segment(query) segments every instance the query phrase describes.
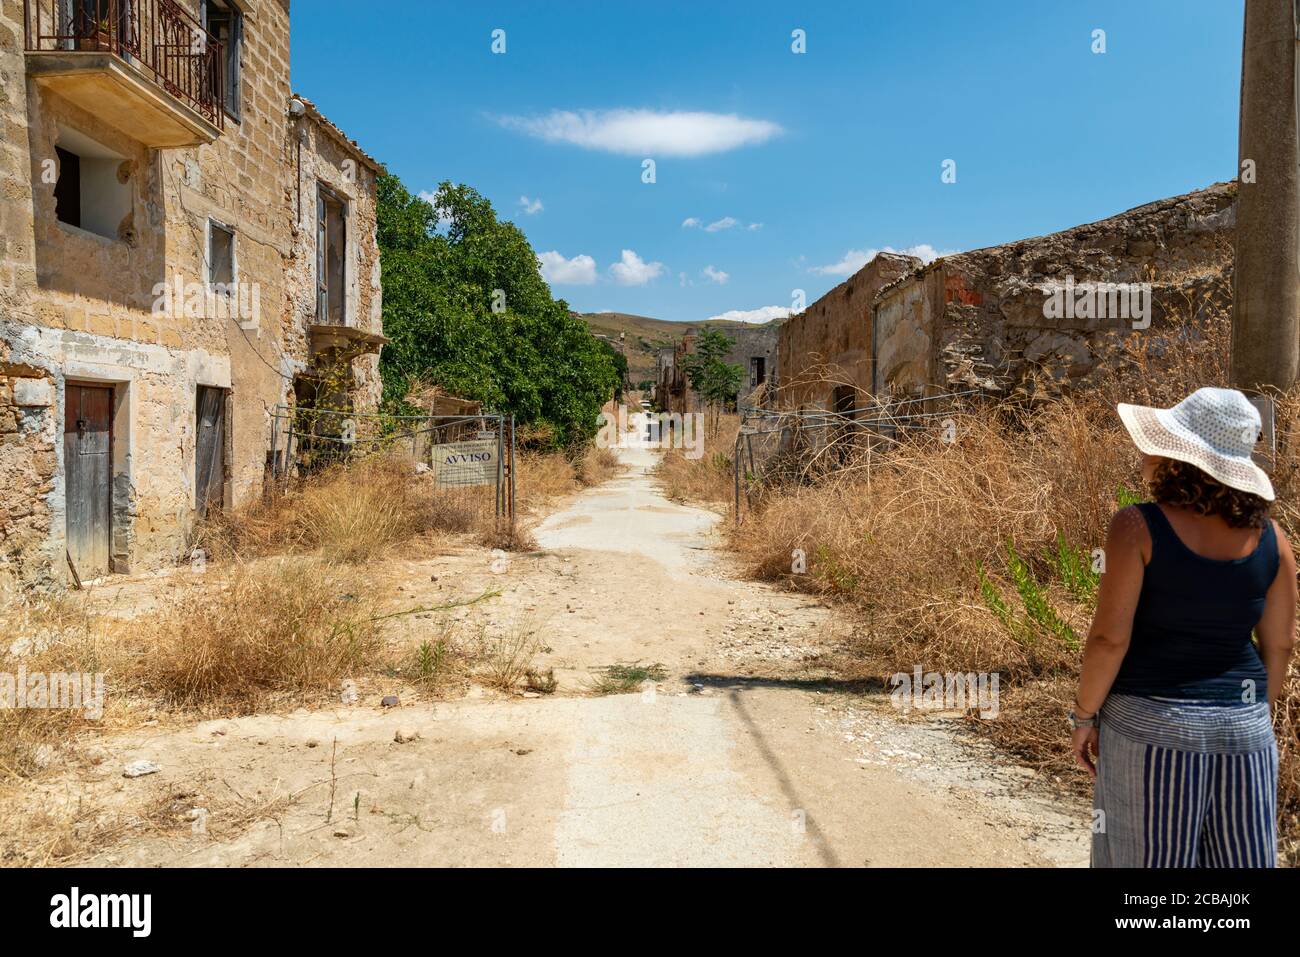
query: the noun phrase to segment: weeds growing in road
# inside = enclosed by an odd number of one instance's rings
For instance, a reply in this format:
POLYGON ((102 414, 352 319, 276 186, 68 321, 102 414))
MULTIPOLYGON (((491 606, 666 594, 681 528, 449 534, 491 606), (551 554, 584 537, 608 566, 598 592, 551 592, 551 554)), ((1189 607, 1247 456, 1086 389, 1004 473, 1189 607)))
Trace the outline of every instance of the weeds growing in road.
POLYGON ((530 623, 526 622, 511 622, 494 634, 485 633, 480 637, 481 678, 490 686, 507 693, 515 693, 533 670, 533 660, 540 650, 541 643, 530 623))
POLYGON ((667 674, 663 665, 658 663, 647 665, 636 663, 618 663, 602 668, 587 689, 592 695, 606 695, 631 693, 639 690, 646 681, 663 681, 667 674))

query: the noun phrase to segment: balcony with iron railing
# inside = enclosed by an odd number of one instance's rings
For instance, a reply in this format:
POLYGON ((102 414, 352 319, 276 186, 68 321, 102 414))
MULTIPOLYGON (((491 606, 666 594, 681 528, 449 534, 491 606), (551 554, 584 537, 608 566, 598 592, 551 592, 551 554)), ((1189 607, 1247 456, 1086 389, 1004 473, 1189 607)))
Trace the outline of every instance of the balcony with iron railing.
POLYGON ((24 0, 26 67, 40 84, 147 146, 155 148, 184 147, 212 143, 224 129, 224 58, 221 44, 177 0, 24 0))

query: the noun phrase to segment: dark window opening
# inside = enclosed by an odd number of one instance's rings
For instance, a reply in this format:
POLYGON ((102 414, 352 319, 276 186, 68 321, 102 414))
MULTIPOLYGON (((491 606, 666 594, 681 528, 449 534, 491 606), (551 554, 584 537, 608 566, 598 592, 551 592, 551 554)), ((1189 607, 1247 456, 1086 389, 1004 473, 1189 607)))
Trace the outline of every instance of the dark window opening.
POLYGON ((204 25, 209 33, 222 44, 224 63, 224 109, 226 114, 237 122, 241 119, 241 65, 243 22, 243 13, 237 6, 225 0, 205 0, 202 7, 204 25))
POLYGON ((130 167, 123 156, 74 129, 60 126, 55 146, 58 168, 54 191, 56 218, 61 222, 112 240, 127 239, 132 232, 133 184, 130 167))
POLYGON ((765 383, 766 379, 766 361, 765 357, 751 357, 750 382, 751 387, 756 387, 765 383))
POLYGON ((56 153, 58 161, 58 178, 55 185, 56 215, 59 221, 81 228, 81 180, 80 157, 56 145, 56 153))

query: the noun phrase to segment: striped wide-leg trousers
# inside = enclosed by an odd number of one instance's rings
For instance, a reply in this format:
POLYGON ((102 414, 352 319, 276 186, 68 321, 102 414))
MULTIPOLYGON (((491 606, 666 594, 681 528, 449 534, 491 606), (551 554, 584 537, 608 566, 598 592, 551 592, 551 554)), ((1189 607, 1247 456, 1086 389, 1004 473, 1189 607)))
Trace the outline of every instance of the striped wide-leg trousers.
POLYGON ((1278 755, 1267 704, 1192 703, 1112 694, 1100 713, 1098 775, 1095 783, 1092 858, 1093 867, 1276 867, 1278 755))

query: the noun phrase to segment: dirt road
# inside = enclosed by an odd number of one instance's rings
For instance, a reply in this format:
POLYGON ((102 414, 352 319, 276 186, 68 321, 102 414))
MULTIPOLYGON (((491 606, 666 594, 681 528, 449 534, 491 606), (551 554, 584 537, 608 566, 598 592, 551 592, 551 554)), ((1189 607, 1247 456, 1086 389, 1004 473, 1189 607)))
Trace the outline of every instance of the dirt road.
POLYGON ((94 864, 250 865, 825 866, 1085 864, 1087 811, 938 721, 901 718, 885 697, 842 687, 816 661, 841 629, 828 610, 805 598, 739 579, 712 545, 718 515, 665 500, 650 473, 656 452, 623 449, 626 475, 579 495, 535 530, 541 551, 491 568, 484 553, 395 563, 392 580, 414 601, 499 587, 500 597, 455 612, 464 622, 524 623, 546 639, 537 663, 556 672, 560 690, 549 696, 509 697, 475 688, 465 699, 381 710, 368 700, 330 710, 207 722, 181 731, 148 729, 105 742, 96 768, 50 789, 47 801, 169 802, 196 820, 190 830, 138 834, 86 857, 94 864), (666 676, 635 694, 592 695, 593 669, 629 662, 662 663, 666 676), (155 760, 163 770, 146 778, 123 779, 125 762, 155 760))

